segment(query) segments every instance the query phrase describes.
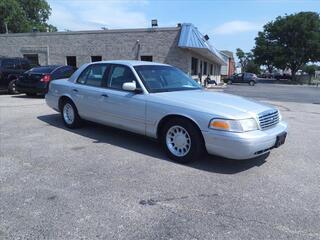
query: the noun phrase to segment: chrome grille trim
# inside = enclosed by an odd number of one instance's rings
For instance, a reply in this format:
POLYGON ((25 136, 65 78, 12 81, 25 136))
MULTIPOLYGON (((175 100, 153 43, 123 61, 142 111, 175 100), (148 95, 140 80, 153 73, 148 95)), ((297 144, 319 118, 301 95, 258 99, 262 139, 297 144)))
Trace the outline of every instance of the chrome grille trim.
POLYGON ((263 130, 271 127, 279 123, 280 119, 279 118, 279 114, 278 110, 271 110, 263 112, 258 115, 259 119, 259 124, 261 129, 263 130))

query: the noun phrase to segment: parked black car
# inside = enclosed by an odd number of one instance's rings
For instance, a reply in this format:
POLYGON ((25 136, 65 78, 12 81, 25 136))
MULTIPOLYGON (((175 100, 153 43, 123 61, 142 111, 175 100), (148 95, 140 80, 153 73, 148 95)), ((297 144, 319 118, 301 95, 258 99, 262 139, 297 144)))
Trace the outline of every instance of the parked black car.
POLYGON ((0 89, 3 90, 8 90, 8 92, 12 94, 17 92, 16 91, 16 82, 20 75, 31 68, 32 67, 30 62, 26 59, 22 58, 14 58, 0 57, 0 89))
POLYGON ((34 96, 38 94, 40 95, 44 95, 47 93, 50 81, 52 80, 68 78, 73 74, 76 69, 70 66, 54 65, 50 65, 48 66, 44 66, 33 68, 21 75, 17 81, 16 86, 19 93, 24 93, 29 96, 34 96))
POLYGON ((246 83, 250 85, 250 86, 254 86, 255 85, 257 81, 257 77, 256 74, 250 73, 238 73, 240 74, 235 74, 232 76, 228 78, 224 79, 224 80, 227 84, 240 83, 246 83))

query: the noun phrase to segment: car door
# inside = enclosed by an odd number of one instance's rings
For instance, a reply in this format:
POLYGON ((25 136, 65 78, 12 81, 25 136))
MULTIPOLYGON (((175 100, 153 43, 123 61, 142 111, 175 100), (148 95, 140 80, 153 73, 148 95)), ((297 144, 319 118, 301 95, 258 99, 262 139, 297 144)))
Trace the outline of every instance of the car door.
POLYGON ((102 83, 108 70, 108 64, 93 64, 86 67, 75 82, 70 89, 72 98, 74 101, 77 108, 79 114, 82 118, 93 121, 102 123, 106 123, 104 114, 101 110, 101 106, 105 97, 104 89, 102 87, 102 83))
MULTIPOLYGON (((104 91, 105 96, 99 104, 100 110, 101 108, 106 117, 105 121, 110 125, 131 131, 141 134, 145 134, 145 115, 146 107, 145 96, 142 92, 138 92, 124 91, 122 88, 123 83, 135 81, 137 85, 138 83, 132 71, 128 66, 116 64, 112 64, 110 68, 104 91)), ((137 86, 138 90, 140 88, 140 86, 137 86)))
POLYGON ((15 59, 4 59, 2 62, 2 81, 1 85, 4 87, 7 87, 10 81, 9 77, 11 76, 9 75, 17 75, 18 73, 15 59))
POLYGON ((237 78, 236 83, 242 83, 243 81, 243 74, 241 73, 242 74, 238 74, 236 78, 236 80, 237 78))

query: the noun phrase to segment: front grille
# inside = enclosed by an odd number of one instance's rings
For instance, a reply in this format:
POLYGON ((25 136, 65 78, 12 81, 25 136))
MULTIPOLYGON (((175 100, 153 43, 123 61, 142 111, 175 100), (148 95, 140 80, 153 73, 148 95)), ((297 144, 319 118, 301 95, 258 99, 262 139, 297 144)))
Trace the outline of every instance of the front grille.
POLYGON ((278 110, 273 110, 269 111, 263 112, 259 114, 259 123, 262 130, 267 129, 279 123, 279 114, 278 110))

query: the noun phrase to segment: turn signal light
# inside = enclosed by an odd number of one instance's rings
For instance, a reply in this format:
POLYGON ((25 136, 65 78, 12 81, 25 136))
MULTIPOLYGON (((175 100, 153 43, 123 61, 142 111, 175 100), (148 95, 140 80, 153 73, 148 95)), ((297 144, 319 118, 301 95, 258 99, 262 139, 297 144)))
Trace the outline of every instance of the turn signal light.
POLYGON ((225 121, 220 121, 216 120, 216 121, 211 122, 211 127, 218 129, 222 129, 227 130, 230 128, 228 123, 225 121))

